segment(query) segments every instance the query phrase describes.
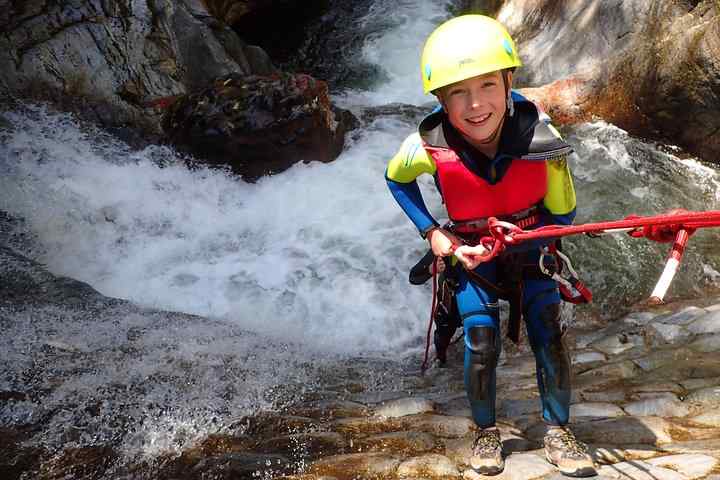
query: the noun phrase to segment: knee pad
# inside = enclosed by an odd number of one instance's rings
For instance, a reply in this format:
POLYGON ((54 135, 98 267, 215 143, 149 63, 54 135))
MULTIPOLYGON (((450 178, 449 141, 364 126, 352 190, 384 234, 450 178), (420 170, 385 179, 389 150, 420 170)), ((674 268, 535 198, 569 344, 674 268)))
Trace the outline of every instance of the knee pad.
POLYGON ((544 328, 549 335, 551 342, 561 339, 564 335, 566 330, 561 322, 560 307, 560 303, 552 303, 547 305, 546 305, 540 310, 539 317, 544 328))
POLYGON ((490 389, 494 389, 494 379, 495 371, 500 353, 500 337, 494 327, 469 327, 467 334, 466 345, 468 349, 469 358, 468 373, 468 393, 471 400, 487 400, 492 394, 490 389))

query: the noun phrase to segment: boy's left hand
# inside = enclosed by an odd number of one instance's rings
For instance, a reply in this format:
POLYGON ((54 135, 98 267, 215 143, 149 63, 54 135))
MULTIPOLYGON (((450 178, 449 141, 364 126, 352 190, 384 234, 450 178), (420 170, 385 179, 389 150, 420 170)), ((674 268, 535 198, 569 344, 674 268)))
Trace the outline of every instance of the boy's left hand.
POLYGON ((477 266, 486 261, 491 259, 487 256, 490 250, 481 245, 472 246, 466 245, 460 245, 455 251, 455 255, 462 264, 467 270, 474 270, 477 266))

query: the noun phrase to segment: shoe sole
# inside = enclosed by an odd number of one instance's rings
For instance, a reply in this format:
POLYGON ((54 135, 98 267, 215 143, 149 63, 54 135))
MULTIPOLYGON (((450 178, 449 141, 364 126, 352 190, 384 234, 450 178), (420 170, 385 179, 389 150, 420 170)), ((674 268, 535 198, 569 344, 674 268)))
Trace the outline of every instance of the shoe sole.
POLYGON ((562 468, 556 463, 546 454, 546 458, 548 462, 557 467, 561 474, 569 477, 578 478, 582 478, 596 476, 598 475, 597 470, 593 467, 589 467, 572 470, 567 470, 562 468))
POLYGON ((475 472, 481 475, 488 476, 493 476, 498 475, 503 472, 504 468, 504 466, 500 468, 485 467, 477 468, 471 467, 475 472))

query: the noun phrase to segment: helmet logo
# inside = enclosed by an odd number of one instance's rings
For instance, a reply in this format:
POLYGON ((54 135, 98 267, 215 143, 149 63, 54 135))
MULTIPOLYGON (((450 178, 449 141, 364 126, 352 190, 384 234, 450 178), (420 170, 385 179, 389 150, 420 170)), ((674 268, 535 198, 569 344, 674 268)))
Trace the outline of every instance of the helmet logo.
POLYGON ((503 41, 503 46, 506 52, 510 57, 514 57, 514 51, 512 46, 510 42, 506 37, 503 41))
POLYGON ((432 80, 431 79, 431 68, 430 64, 426 64, 425 67, 425 75, 428 81, 432 80))

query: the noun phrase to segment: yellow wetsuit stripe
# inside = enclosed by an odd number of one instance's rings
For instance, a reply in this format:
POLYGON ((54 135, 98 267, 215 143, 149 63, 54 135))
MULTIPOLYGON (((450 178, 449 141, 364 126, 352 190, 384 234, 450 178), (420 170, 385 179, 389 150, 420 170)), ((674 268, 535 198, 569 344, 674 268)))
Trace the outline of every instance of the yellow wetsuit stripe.
POLYGON ((576 196, 570 171, 568 166, 566 157, 547 161, 547 192, 544 198, 544 205, 552 214, 563 215, 568 213, 575 209, 576 205, 576 196))
POLYGON ((433 159, 422 146, 422 142, 418 133, 414 133, 406 138, 398 151, 388 164, 387 171, 387 176, 390 180, 401 183, 409 183, 415 180, 419 176, 424 173, 432 175, 436 172, 436 166, 433 159))

